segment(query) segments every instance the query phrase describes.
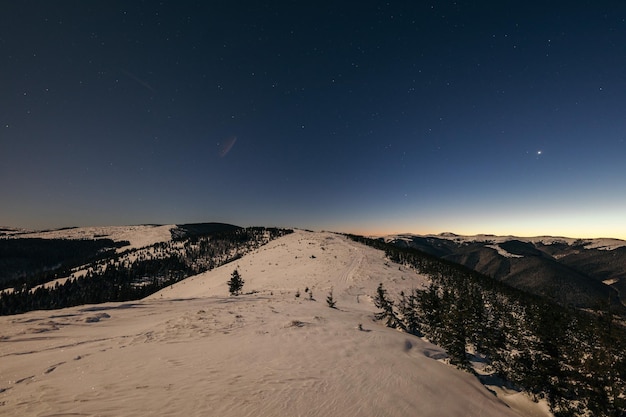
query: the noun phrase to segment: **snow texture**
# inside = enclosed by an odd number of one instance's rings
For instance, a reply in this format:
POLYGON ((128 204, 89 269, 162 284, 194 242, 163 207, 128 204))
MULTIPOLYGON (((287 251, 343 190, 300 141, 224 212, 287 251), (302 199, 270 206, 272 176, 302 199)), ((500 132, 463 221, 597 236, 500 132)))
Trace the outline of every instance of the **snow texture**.
POLYGON ((444 350, 419 338, 387 328, 371 319, 375 310, 371 297, 381 281, 394 298, 402 290, 424 286, 426 277, 387 261, 383 253, 334 234, 296 231, 220 268, 186 279, 141 301, 77 307, 54 311, 36 311, 16 316, 0 317, 0 415, 46 416, 59 415, 104 416, 338 416, 456 416, 497 417, 550 415, 539 405, 531 402, 525 394, 492 387, 495 396, 472 375, 443 363, 444 350), (229 297, 227 281, 235 268, 245 281, 242 296, 229 297), (324 299, 332 287, 337 309, 328 308, 324 299))

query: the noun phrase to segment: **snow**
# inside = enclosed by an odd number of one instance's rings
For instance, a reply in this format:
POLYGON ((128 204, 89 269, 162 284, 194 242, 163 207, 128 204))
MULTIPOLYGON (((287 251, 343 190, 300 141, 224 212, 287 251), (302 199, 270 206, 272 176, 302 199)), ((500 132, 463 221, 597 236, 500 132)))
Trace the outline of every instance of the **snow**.
POLYGON ((504 393, 498 398, 472 375, 442 363, 446 352, 424 340, 383 326, 371 319, 375 308, 370 298, 381 281, 393 297, 403 290, 424 286, 426 278, 412 270, 386 261, 383 253, 334 234, 298 231, 272 242, 230 264, 187 279, 141 301, 78 307, 54 311, 36 311, 16 316, 0 317, 0 415, 172 416, 281 416, 468 416, 499 417, 533 415, 546 416, 550 413, 536 414, 537 406, 523 393, 504 393), (230 297, 226 282, 236 267, 245 281, 242 296, 230 297), (330 309, 324 300, 332 287, 338 308, 330 309), (503 401, 515 402, 515 408, 510 408, 503 401))
POLYGON ((585 245, 585 249, 613 250, 622 247, 626 246, 626 241, 618 239, 614 239, 604 238, 602 239, 591 239, 589 243, 585 245))
POLYGON ((516 254, 513 254, 505 250, 495 243, 494 245, 486 245, 484 246, 495 250, 498 252, 499 256, 500 255, 507 258, 521 258, 524 256, 516 254))
POLYGON ((514 240, 535 244, 540 243, 544 245, 563 244, 571 246, 583 244, 584 249, 613 250, 626 246, 626 241, 612 238, 592 238, 586 239, 562 237, 544 236, 531 237, 507 236, 499 236, 487 234, 472 235, 470 236, 457 235, 452 233, 442 233, 440 234, 431 234, 427 235, 407 234, 384 236, 386 241, 396 239, 410 242, 412 237, 420 237, 444 239, 451 240, 461 244, 465 243, 484 242, 490 243, 495 245, 514 240))
POLYGON ((116 242, 123 241, 129 241, 130 245, 118 249, 119 252, 135 248, 139 248, 171 240, 171 235, 170 230, 177 225, 137 225, 135 226, 112 226, 90 227, 83 227, 23 233, 12 236, 22 238, 63 239, 101 239, 105 238, 110 239, 116 242))

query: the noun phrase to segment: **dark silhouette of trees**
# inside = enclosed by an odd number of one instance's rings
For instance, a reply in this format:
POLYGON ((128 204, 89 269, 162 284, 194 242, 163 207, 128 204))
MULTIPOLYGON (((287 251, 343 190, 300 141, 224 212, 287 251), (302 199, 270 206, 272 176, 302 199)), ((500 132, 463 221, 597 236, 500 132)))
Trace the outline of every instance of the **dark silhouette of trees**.
POLYGON ((374 303, 377 308, 381 309, 381 312, 375 314, 375 318, 378 320, 384 320, 387 327, 396 328, 400 326, 400 322, 394 310, 394 305, 393 301, 388 298, 387 292, 384 288, 382 283, 380 283, 377 289, 377 292, 374 298, 374 303))
POLYGON ((25 285, 31 287, 53 280, 57 276, 61 276, 74 267, 114 256, 116 249, 128 245, 128 241, 116 242, 110 239, 53 239, 31 238, 15 238, 11 239, 0 239, 0 288, 13 288, 25 285))
POLYGON ((255 249, 271 240, 292 232, 284 229, 252 227, 254 228, 234 228, 218 231, 208 235, 194 234, 188 238, 181 237, 175 241, 158 243, 148 248, 137 249, 120 254, 109 252, 108 257, 98 258, 82 268, 87 271, 84 276, 67 279, 64 283, 46 286, 36 286, 56 278, 70 276, 72 270, 60 270, 44 282, 25 280, 12 282, 12 290, 0 291, 0 315, 18 314, 33 310, 44 309, 55 309, 87 304, 91 304, 115 301, 127 301, 141 299, 185 278, 209 270, 237 259, 249 251, 255 249))
POLYGON ((241 277, 238 271, 238 270, 235 269, 231 274, 231 278, 228 282, 229 288, 229 292, 231 296, 237 296, 240 294, 244 284, 244 280, 241 277))
POLYGON ((425 336, 448 351, 450 362, 463 369, 472 371, 468 348, 485 355, 498 375, 538 398, 546 398, 555 416, 593 415, 598 416, 626 416, 626 338, 626 329, 609 311, 591 313, 558 305, 550 300, 514 288, 462 266, 436 258, 413 249, 396 247, 380 241, 350 236, 355 240, 385 251, 388 258, 428 276, 431 282, 427 287, 400 293, 397 309, 381 283, 373 300, 380 311, 374 316, 390 327, 399 328, 410 333, 425 336))

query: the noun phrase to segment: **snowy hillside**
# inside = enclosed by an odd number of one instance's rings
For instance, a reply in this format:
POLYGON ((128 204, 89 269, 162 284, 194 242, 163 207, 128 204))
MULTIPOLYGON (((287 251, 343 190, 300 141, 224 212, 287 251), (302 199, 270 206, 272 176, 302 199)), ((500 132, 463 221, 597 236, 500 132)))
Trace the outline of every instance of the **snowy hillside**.
POLYGON ((116 242, 125 241, 130 242, 130 246, 126 246, 118 251, 120 251, 148 246, 158 242, 163 242, 171 240, 171 230, 177 225, 138 225, 134 226, 110 226, 69 228, 45 231, 20 231, 20 233, 7 233, 7 236, 23 238, 62 239, 96 239, 105 238, 110 239, 116 242))
POLYGON ((421 235, 413 234, 404 234, 385 236, 385 241, 398 240, 405 240, 409 241, 415 237, 443 239, 466 244, 480 242, 495 244, 504 243, 513 240, 530 243, 548 245, 562 244, 570 246, 581 246, 587 249, 614 250, 626 246, 626 240, 610 238, 591 238, 587 239, 547 236, 529 237, 507 236, 499 236, 486 234, 467 236, 450 233, 442 233, 440 234, 421 235))
POLYGON ((379 282, 383 282, 391 294, 426 283, 423 276, 385 260, 383 253, 334 234, 298 231, 273 241, 237 261, 180 282, 138 302, 104 304, 53 311, 38 311, 16 316, 0 317, 0 415, 168 416, 172 415, 209 416, 547 416, 542 404, 531 403, 524 394, 492 387, 498 398, 471 375, 445 364, 445 352, 420 338, 387 328, 371 319, 375 309, 371 299, 379 282), (245 281, 242 296, 229 297, 227 282, 235 268, 245 281), (331 289, 338 308, 330 309, 325 300, 331 289))
POLYGON ((460 264, 522 290, 551 299, 562 305, 588 309, 595 309, 609 301, 613 309, 621 314, 626 315, 626 241, 615 239, 580 239, 546 236, 527 238, 522 237, 485 235, 463 236, 447 233, 438 235, 415 235, 409 234, 385 236, 384 240, 398 247, 410 247, 448 261, 460 264))

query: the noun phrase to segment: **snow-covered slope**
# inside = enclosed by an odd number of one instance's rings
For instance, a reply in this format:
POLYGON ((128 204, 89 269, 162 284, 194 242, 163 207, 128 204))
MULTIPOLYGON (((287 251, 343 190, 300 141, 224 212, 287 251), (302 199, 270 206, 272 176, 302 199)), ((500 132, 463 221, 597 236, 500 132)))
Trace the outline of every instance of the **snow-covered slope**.
POLYGON ((460 264, 525 291, 549 298, 563 305, 574 306, 586 309, 594 309, 610 300, 612 307, 622 314, 626 313, 624 295, 626 291, 626 241, 615 239, 581 239, 545 236, 535 237, 498 236, 490 235, 463 236, 449 233, 437 235, 417 235, 407 234, 384 236, 385 240, 401 247, 410 247, 437 257, 460 264))
POLYGON ((383 253, 333 234, 297 231, 263 247, 233 263, 182 281, 140 302, 115 303, 53 311, 39 311, 0 319, 0 415, 171 416, 494 416, 547 415, 541 407, 529 402, 522 393, 509 393, 498 399, 473 377, 442 362, 446 352, 417 337, 389 329, 371 319, 375 310, 371 297, 381 281, 391 294, 424 284, 425 277, 385 260, 383 253), (227 281, 236 267, 245 281, 241 297, 228 297, 227 281), (332 287, 337 309, 330 309, 324 301, 332 287))
POLYGON ((570 246, 581 245, 586 249, 612 250, 626 246, 626 240, 610 238, 591 238, 585 239, 577 238, 546 236, 528 237, 510 236, 499 236, 487 234, 465 236, 452 233, 442 233, 440 234, 421 235, 413 234, 404 234, 385 236, 385 241, 396 240, 411 240, 412 237, 418 237, 442 239, 450 240, 459 243, 464 243, 485 242, 493 244, 498 244, 513 240, 536 244, 540 243, 544 245, 565 244, 570 246))
POLYGON ((28 232, 24 232, 17 234, 9 234, 9 236, 24 238, 63 239, 87 239, 106 238, 117 242, 122 241, 130 241, 130 246, 122 247, 119 251, 152 245, 155 243, 169 241, 172 237, 170 231, 177 225, 138 225, 134 226, 114 226, 84 227, 70 228, 46 231, 28 232))

